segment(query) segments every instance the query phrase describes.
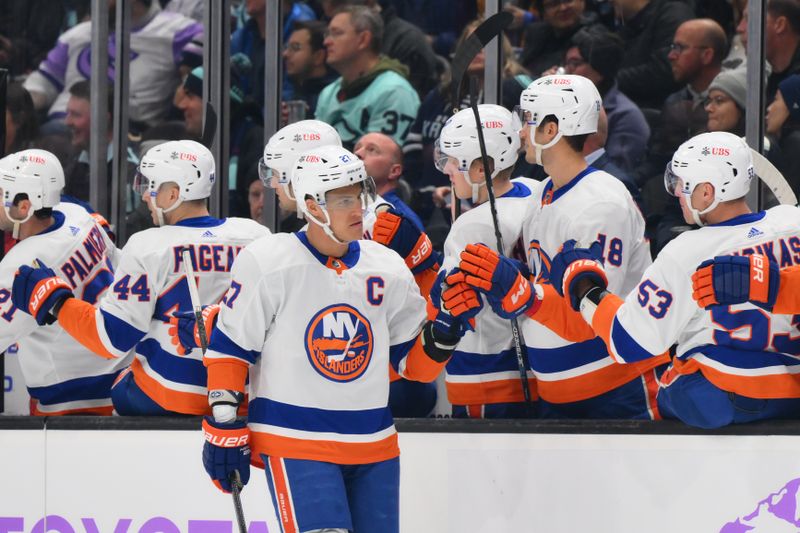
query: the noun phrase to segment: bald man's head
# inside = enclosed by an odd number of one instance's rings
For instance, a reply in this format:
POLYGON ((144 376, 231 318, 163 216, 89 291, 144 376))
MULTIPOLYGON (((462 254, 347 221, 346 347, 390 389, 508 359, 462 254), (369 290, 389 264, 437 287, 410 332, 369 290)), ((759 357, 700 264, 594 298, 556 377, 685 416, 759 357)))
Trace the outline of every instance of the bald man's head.
POLYGON ((379 194, 394 189, 397 181, 402 176, 403 166, 403 156, 401 147, 390 137, 381 133, 374 132, 365 134, 357 142, 354 148, 354 152, 364 163, 367 172, 375 180, 379 194))
POLYGON ((673 44, 668 55, 674 78, 679 83, 692 83, 701 78, 711 78, 718 73, 722 61, 727 54, 728 48, 727 38, 723 29, 717 22, 711 19, 692 19, 681 24, 677 29, 673 38, 673 44))

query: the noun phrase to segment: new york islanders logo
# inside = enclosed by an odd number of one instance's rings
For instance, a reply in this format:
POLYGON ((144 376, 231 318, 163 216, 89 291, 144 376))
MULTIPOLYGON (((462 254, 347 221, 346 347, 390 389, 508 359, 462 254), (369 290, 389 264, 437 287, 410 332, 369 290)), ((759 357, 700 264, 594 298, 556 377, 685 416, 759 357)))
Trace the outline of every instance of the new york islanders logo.
POLYGON ((334 304, 319 311, 310 321, 305 334, 305 345, 308 358, 315 370, 325 378, 338 382, 348 382, 359 378, 366 370, 370 363, 373 351, 373 336, 371 324, 358 310, 348 304, 334 304))

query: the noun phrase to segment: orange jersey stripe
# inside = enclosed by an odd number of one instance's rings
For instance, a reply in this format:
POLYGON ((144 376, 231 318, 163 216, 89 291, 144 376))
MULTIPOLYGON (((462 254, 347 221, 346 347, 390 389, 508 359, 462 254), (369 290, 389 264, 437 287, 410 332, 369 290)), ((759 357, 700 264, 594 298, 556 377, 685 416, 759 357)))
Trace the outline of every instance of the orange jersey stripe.
POLYGON ((281 524, 281 528, 284 533, 295 533, 299 531, 295 521, 293 505, 291 499, 291 494, 288 488, 288 481, 282 459, 279 457, 269 457, 269 466, 275 491, 275 499, 278 507, 276 510, 279 516, 281 524))
POLYGON ((240 359, 234 358, 209 359, 205 358, 202 360, 207 368, 207 388, 210 390, 232 390, 240 392, 244 392, 249 369, 248 363, 240 359))
POLYGON ((422 343, 422 335, 420 335, 410 350, 406 358, 406 363, 402 378, 403 377, 409 380, 423 382, 433 382, 445 366, 447 361, 439 363, 430 358, 425 352, 422 343))
POLYGON ((135 358, 131 365, 134 380, 146 395, 164 409, 182 414, 201 415, 211 415, 211 411, 206 394, 197 394, 169 389, 147 374, 139 360, 135 358))
POLYGON ((546 327, 564 339, 573 342, 582 342, 595 338, 596 334, 579 313, 573 310, 567 300, 559 295, 551 284, 541 284, 544 294, 540 305, 534 314, 528 315, 533 319, 546 327))
POLYGON ((280 436, 251 430, 251 448, 255 457, 261 454, 289 458, 311 460, 341 464, 364 464, 383 461, 399 456, 398 438, 396 433, 376 442, 360 443, 353 443, 319 440, 309 440, 280 436))
POLYGON ((77 298, 69 298, 62 306, 58 314, 58 324, 76 340, 95 354, 108 359, 113 359, 118 357, 108 351, 99 337, 96 310, 91 304, 77 298))
MULTIPOLYGON (((502 380, 474 383, 454 383, 446 380, 447 395, 450 403, 456 405, 477 405, 501 403, 525 402, 520 379, 515 380, 502 380)), ((529 377, 528 382, 532 400, 538 400, 537 380, 529 377)))
POLYGON ((538 381, 539 397, 546 401, 554 403, 566 403, 584 400, 607 392, 637 378, 646 372, 658 366, 669 362, 669 355, 665 353, 659 356, 628 364, 615 363, 594 371, 571 378, 554 381, 538 381))
POLYGON ((613 352, 611 340, 611 334, 614 321, 617 312, 624 302, 619 296, 612 294, 607 294, 600 302, 592 318, 592 327, 597 336, 601 337, 605 343, 612 358, 622 363, 617 356, 613 352))
POLYGON ((704 377, 717 387, 723 390, 751 398, 767 399, 800 398, 800 381, 795 374, 779 374, 759 376, 740 376, 729 374, 708 366, 695 359, 685 362, 676 358, 673 362, 674 369, 680 374, 689 374, 700 370, 704 377))
POLYGON ((800 313, 800 265, 780 270, 780 284, 778 293, 773 312, 779 314, 796 314, 800 313))

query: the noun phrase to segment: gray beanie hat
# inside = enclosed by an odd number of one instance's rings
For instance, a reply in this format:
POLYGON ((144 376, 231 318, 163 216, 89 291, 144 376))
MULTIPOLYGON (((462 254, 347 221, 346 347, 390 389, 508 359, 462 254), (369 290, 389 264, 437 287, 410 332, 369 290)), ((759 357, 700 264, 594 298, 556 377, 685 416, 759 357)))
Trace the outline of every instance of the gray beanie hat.
POLYGON ((722 91, 732 98, 739 108, 745 109, 746 105, 747 81, 747 73, 746 68, 739 68, 731 70, 723 70, 714 78, 709 87, 709 91, 716 89, 722 91))

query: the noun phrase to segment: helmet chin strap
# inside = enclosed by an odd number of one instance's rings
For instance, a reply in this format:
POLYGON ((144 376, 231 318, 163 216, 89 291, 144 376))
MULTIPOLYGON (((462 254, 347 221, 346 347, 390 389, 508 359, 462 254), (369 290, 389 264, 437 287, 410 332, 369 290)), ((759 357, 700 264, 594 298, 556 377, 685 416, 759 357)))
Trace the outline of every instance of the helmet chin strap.
POLYGON ((462 174, 465 180, 471 187, 472 192, 471 199, 473 204, 477 203, 479 199, 480 189, 483 185, 484 187, 486 183, 485 181, 475 183, 471 179, 469 175, 469 171, 460 171, 462 174))
POLYGON ((694 208, 691 204, 691 196, 687 196, 687 207, 691 214, 694 221, 698 226, 702 227, 707 224, 701 220, 701 215, 704 215, 716 208, 719 203, 719 199, 717 199, 715 194, 715 197, 711 204, 706 208, 701 211, 694 208))
POLYGON ((19 220, 12 217, 9 212, 3 204, 3 209, 5 212, 7 218, 13 223, 12 236, 13 240, 19 240, 19 232, 21 224, 25 223, 30 219, 33 214, 33 210, 30 210, 27 216, 23 219, 19 220))
POLYGON ((349 241, 343 241, 337 238, 334 233, 330 226, 330 217, 325 207, 319 206, 325 216, 326 221, 322 222, 315 217, 306 209, 304 209, 306 219, 316 224, 322 228, 325 234, 329 237, 335 242, 339 244, 348 244, 349 241))
POLYGON ((543 167, 542 154, 543 150, 548 149, 555 145, 559 141, 563 135, 559 130, 552 140, 545 144, 540 144, 535 142, 535 134, 530 137, 530 141, 533 145, 535 149, 535 163, 543 167))
POLYGON ((179 197, 174 204, 170 207, 165 209, 161 208, 156 205, 155 196, 152 192, 149 200, 156 214, 157 220, 157 225, 160 227, 165 225, 164 214, 168 213, 176 209, 180 205, 182 204, 182 199, 179 197))

